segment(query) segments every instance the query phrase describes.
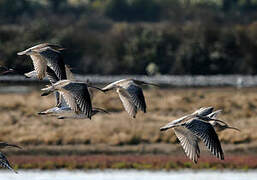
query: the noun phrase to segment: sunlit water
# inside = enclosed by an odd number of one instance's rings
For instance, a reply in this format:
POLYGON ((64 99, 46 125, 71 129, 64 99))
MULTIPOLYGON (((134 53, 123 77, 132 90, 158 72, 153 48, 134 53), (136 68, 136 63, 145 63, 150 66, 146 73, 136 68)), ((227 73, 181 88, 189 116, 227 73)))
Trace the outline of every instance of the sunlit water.
POLYGON ((0 180, 174 180, 234 180, 257 180, 257 171, 188 171, 145 171, 123 170, 122 171, 118 170, 96 171, 66 171, 62 170, 58 171, 43 171, 33 170, 35 171, 29 170, 31 171, 19 171, 19 174, 14 174, 8 171, 0 171, 0 180))

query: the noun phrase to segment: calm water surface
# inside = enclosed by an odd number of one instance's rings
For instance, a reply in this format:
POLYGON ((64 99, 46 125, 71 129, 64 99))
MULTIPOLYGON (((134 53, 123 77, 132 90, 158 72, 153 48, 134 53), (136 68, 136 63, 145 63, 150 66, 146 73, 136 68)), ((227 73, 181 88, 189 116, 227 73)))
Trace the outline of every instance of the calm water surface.
POLYGON ((19 171, 19 174, 14 174, 8 171, 0 171, 0 180, 174 180, 219 180, 257 180, 257 170, 253 171, 189 171, 191 170, 185 171, 168 171, 170 172, 162 171, 148 171, 120 170, 94 171, 67 171, 63 170, 53 171, 48 171, 30 170, 28 171, 19 171))

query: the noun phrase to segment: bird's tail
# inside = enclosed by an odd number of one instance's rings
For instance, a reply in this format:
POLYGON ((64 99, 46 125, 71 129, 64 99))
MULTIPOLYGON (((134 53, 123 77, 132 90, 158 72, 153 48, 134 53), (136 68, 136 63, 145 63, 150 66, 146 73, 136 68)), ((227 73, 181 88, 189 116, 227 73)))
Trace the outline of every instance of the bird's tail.
POLYGON ((164 131, 169 129, 172 128, 180 126, 183 121, 187 119, 189 119, 195 117, 195 115, 191 114, 187 115, 186 115, 169 123, 164 126, 160 128, 160 131, 164 131))
POLYGON ((47 86, 47 87, 40 90, 44 91, 46 91, 40 95, 42 96, 46 96, 50 94, 55 91, 55 90, 54 86, 47 86))
POLYGON ((165 131, 172 128, 179 126, 177 125, 171 124, 173 125, 169 124, 171 125, 168 124, 160 128, 160 131, 165 131))
POLYGON ((160 128, 160 131, 165 131, 171 128, 177 127, 178 125, 179 124, 175 124, 172 122, 170 123, 169 123, 164 126, 160 128))

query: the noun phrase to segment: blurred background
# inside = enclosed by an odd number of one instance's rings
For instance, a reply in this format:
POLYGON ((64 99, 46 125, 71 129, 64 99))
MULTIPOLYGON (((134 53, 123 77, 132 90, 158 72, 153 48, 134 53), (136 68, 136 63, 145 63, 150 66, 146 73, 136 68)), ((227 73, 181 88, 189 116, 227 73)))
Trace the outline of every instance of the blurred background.
POLYGON ((0 0, 0 40, 1 44, 0 55, 1 65, 19 68, 23 71, 28 71, 31 66, 24 60, 28 57, 17 58, 16 52, 42 42, 49 42, 59 44, 68 49, 64 53, 66 63, 75 69, 77 73, 96 74, 203 74, 256 74, 257 70, 256 58, 257 54, 257 2, 253 0, 122 0, 18 0, 0 0))
MULTIPOLYGON (((10 74, 0 77, 0 105, 1 121, 0 140, 23 145, 23 150, 7 149, 2 151, 8 155, 13 166, 20 171, 24 169, 39 169, 46 170, 66 169, 70 170, 77 169, 84 170, 97 169, 176 170, 182 169, 222 169, 237 170, 250 180, 256 178, 257 158, 257 116, 257 60, 257 0, 252 0, 0 0, 0 65, 16 69, 15 75, 21 75, 32 70, 32 62, 28 56, 16 56, 18 52, 37 44, 47 42, 59 44, 67 49, 63 51, 63 59, 82 82, 88 79, 100 86, 123 77, 143 78, 161 84, 161 88, 144 88, 147 106, 147 114, 139 113, 136 119, 130 119, 115 92, 105 94, 96 92, 93 102, 94 106, 106 109, 111 114, 101 114, 94 116, 92 120, 62 120, 47 116, 38 116, 37 112, 55 106, 54 96, 40 97, 40 90, 48 81, 25 80, 23 76, 14 76, 10 74), (219 118, 232 126, 239 128, 241 132, 230 130, 218 132, 225 155, 225 161, 216 160, 202 144, 201 157, 197 165, 187 159, 173 131, 159 132, 160 126, 204 106, 212 106, 216 109, 222 109, 223 113, 219 118)), ((198 176, 191 172, 186 175, 200 179, 212 175, 215 179, 219 173, 208 173, 198 176)), ((149 174, 152 178, 166 179, 174 175, 173 170, 171 174, 149 174)), ((101 176, 97 173, 87 178, 98 179, 111 179, 115 176, 101 176)), ((16 179, 7 172, 1 172, 0 177, 16 179)), ((131 173, 128 177, 137 177, 142 180, 146 175, 131 173)), ((232 171, 227 177, 240 176, 232 171)), ((58 177, 49 173, 44 178, 58 177)), ((124 176, 115 175, 116 179, 124 179, 124 176)), ((178 179, 182 173, 175 174, 178 179)), ((71 179, 80 179, 70 175, 71 179)), ((21 174, 26 175, 25 171, 21 174)))

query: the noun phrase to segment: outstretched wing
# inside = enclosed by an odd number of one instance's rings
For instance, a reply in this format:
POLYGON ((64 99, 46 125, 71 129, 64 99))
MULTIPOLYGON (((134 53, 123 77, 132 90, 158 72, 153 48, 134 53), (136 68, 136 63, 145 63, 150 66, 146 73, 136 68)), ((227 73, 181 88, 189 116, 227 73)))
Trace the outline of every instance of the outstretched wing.
POLYGON ((92 112, 92 105, 89 92, 88 93, 88 88, 86 84, 84 83, 79 83, 73 82, 63 87, 62 88, 71 93, 74 98, 76 103, 78 106, 81 112, 85 114, 89 118, 91 118, 92 112))
POLYGON ((178 127, 173 129, 180 142, 187 156, 195 163, 197 163, 198 159, 200 156, 200 150, 198 145, 199 139, 198 137, 194 135, 191 131, 183 127, 178 127))
POLYGON ((73 96, 73 95, 68 92, 62 91, 60 91, 61 96, 62 96, 66 103, 74 112, 79 113, 80 111, 75 99, 73 96))
POLYGON ((120 87, 117 91, 120 98, 122 102, 125 109, 131 117, 135 118, 136 117, 137 109, 136 105, 132 102, 132 100, 130 96, 125 89, 121 88, 120 87))
POLYGON ((216 133, 214 129, 210 123, 202 121, 198 119, 194 119, 190 121, 188 121, 183 125, 188 129, 192 132, 192 133, 200 138, 211 152, 218 158, 222 159, 223 161, 224 157, 223 150, 222 150, 220 142, 216 133))
POLYGON ((61 56, 61 54, 60 52, 49 47, 47 47, 39 50, 39 54, 44 58, 47 60, 47 64, 55 73, 59 80, 67 79, 65 65, 61 56))
POLYGON ((133 83, 130 83, 128 87, 125 88, 128 93, 130 96, 131 100, 136 107, 144 112, 146 112, 146 106, 145 99, 143 93, 142 88, 138 86, 133 83))
POLYGON ((60 80, 57 76, 55 72, 49 67, 47 65, 47 71, 46 69, 47 74, 47 78, 48 78, 51 84, 53 84, 60 80))
MULTIPOLYGON (((59 79, 56 74, 51 68, 47 66, 47 71, 46 69, 47 75, 47 76, 51 84, 53 84, 59 81, 59 79)), ((56 105, 60 105, 61 97, 60 93, 57 91, 53 94, 55 94, 56 101, 56 105)))
POLYGON ((31 58, 34 66, 34 68, 37 73, 37 75, 38 79, 42 80, 45 76, 46 75, 47 63, 40 55, 30 55, 31 58))

